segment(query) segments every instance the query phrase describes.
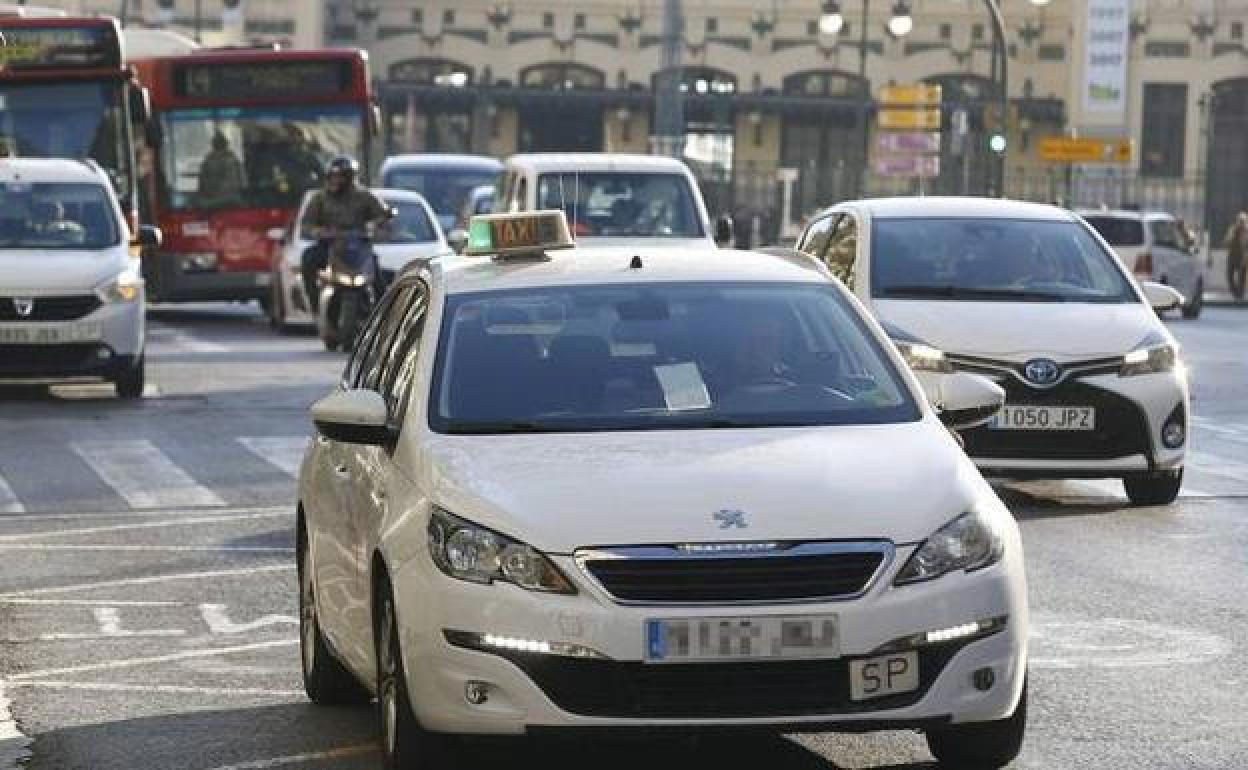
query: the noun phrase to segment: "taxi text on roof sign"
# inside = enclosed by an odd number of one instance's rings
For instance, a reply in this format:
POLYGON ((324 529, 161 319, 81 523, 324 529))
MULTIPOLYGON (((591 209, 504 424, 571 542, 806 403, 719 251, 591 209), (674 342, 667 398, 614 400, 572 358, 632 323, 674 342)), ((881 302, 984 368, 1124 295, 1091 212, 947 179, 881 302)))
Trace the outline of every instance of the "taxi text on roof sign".
POLYGON ((464 253, 469 256, 498 256, 539 254, 550 250, 572 248, 574 244, 569 231, 564 213, 560 209, 532 212, 482 215, 473 217, 470 222, 468 243, 464 253))

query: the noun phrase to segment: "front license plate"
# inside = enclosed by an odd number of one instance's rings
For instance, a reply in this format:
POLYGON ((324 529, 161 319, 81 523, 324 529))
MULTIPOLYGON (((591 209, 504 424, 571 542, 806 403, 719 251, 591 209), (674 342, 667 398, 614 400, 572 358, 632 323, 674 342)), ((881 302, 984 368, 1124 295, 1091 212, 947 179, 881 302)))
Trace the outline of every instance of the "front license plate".
POLYGON ((834 615, 650 619, 646 621, 646 659, 650 662, 674 662, 803 659, 836 658, 840 656, 838 616, 834 615))
POLYGON ((865 659, 849 661, 851 700, 859 701, 915 691, 919 688, 919 674, 918 655, 913 651, 865 659))
POLYGON ((992 428, 1000 430, 1078 431, 1091 431, 1096 429, 1096 411, 1094 407, 1080 406, 1046 406, 1012 405, 1006 404, 990 424, 992 428))
POLYGON ((0 324, 0 344, 15 345, 50 345, 99 340, 101 336, 101 325, 97 322, 83 322, 48 324, 32 323, 10 324, 0 324))

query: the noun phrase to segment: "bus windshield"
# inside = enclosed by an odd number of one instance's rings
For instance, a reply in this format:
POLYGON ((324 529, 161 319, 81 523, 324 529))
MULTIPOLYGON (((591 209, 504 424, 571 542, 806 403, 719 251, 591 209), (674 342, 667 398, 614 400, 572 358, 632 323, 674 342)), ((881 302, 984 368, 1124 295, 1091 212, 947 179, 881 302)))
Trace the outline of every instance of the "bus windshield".
POLYGON ((122 84, 114 81, 85 81, 70 83, 27 83, 5 82, 0 85, 0 145, 5 153, 22 157, 42 157, 93 158, 109 173, 117 187, 120 196, 124 201, 130 193, 130 147, 129 126, 125 118, 122 84))
POLYGON ((364 156, 363 110, 354 106, 266 106, 177 109, 161 114, 161 201, 173 210, 210 210, 260 208, 296 208, 305 191, 319 184, 325 164, 336 155, 364 156))

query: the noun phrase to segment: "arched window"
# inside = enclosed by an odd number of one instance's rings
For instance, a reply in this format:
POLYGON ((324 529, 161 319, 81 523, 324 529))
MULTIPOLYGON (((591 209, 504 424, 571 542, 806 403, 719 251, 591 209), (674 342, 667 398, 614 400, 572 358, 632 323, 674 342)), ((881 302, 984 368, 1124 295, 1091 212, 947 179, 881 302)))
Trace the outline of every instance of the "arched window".
POLYGON ((564 90, 601 89, 605 88, 606 78, 602 71, 583 64, 572 62, 548 62, 527 67, 520 72, 520 86, 527 88, 535 88, 551 90, 564 90))
POLYGON ((394 82, 457 88, 472 84, 474 77, 474 69, 468 65, 448 59, 426 58, 419 58, 399 61, 389 67, 389 79, 394 82))
POLYGON ((857 99, 865 97, 869 91, 868 81, 859 75, 833 70, 822 69, 799 72, 785 77, 783 83, 783 91, 785 95, 804 97, 834 97, 857 99))

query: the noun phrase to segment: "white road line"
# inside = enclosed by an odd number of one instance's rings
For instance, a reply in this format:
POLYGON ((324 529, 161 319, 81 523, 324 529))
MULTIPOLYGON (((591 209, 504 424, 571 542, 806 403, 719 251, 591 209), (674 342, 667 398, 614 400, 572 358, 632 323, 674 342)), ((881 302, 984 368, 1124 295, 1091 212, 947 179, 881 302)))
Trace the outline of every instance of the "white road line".
POLYGON ((1194 471, 1248 483, 1248 464, 1224 458, 1210 453, 1195 451, 1189 451, 1188 456, 1188 467, 1194 471))
POLYGON ((270 572, 294 570, 296 565, 292 564, 272 565, 235 569, 148 576, 144 577, 101 581, 23 590, 0 595, 0 601, 11 598, 16 598, 117 587, 153 584, 176 581, 252 575, 270 572))
POLYGON ((4 522, 19 521, 50 521, 66 519, 95 518, 145 518, 167 516, 201 515, 209 513, 224 520, 233 514, 243 518, 249 514, 279 515, 284 514, 293 516, 295 512, 294 506, 214 507, 188 508, 184 507, 160 509, 109 511, 88 511, 57 513, 53 512, 17 514, 3 516, 4 522))
POLYGON ((299 639, 282 639, 228 647, 190 650, 157 656, 113 660, 81 665, 14 674, 9 678, 9 682, 21 682, 54 676, 111 670, 191 659, 226 655, 284 646, 299 645, 299 639))
POLYGON ((90 633, 53 633, 40 635, 40 641, 63 641, 90 640, 114 638, 142 638, 184 636, 187 632, 182 629, 158 629, 136 630, 123 628, 119 608, 110 606, 94 607, 92 611, 99 631, 90 633))
POLYGON ((18 768, 30 755, 28 749, 31 743, 30 739, 22 733, 11 713, 10 708, 11 704, 5 692, 6 681, 0 680, 0 770, 4 768, 18 768))
POLYGON ((285 511, 277 513, 263 513, 223 516, 205 516, 197 518, 178 518, 162 521, 114 525, 63 530, 56 530, 6 535, 0 535, 0 543, 9 543, 36 540, 47 537, 61 537, 159 528, 251 520, 265 518, 272 518, 285 515, 285 511))
POLYGON ((70 446, 99 476, 134 508, 150 508, 195 505, 221 506, 226 503, 213 492, 196 481, 148 440, 105 440, 74 442, 70 446))
POLYGON ((195 353, 223 353, 231 351, 228 346, 204 340, 183 332, 175 331, 165 342, 172 342, 175 347, 181 351, 195 353))
POLYGON ((317 752, 262 759, 243 763, 219 766, 210 770, 264 770, 285 765, 298 764, 331 759, 339 759, 374 754, 377 750, 375 746, 368 744, 340 748, 317 752))
POLYGON ((113 606, 156 607, 172 607, 193 606, 190 602, 93 599, 45 599, 14 597, 0 597, 0 605, 66 606, 89 606, 93 607, 102 605, 113 606))
POLYGON ((274 465, 292 477, 297 477, 309 440, 306 436, 280 436, 278 437, 238 437, 238 441, 251 452, 274 465))
POLYGON ((305 696, 305 692, 301 690, 281 690, 257 688, 230 688, 116 683, 106 682, 77 682, 42 680, 11 683, 16 687, 77 690, 88 691, 178 694, 233 695, 250 697, 265 696, 285 698, 305 696))
POLYGON ((24 512, 25 508, 3 476, 0 476, 0 514, 20 514, 24 512))
POLYGON ((299 625, 298 618, 286 615, 270 614, 253 621, 241 623, 235 623, 230 619, 225 604, 200 604, 201 616, 205 623, 213 634, 230 634, 243 633, 258 630, 267 626, 280 625, 299 625))
POLYGON ((0 543, 0 551, 101 551, 108 552, 209 553, 280 553, 289 554, 294 553, 294 548, 288 547, 242 546, 178 546, 148 545, 94 544, 51 544, 29 543, 0 543))

